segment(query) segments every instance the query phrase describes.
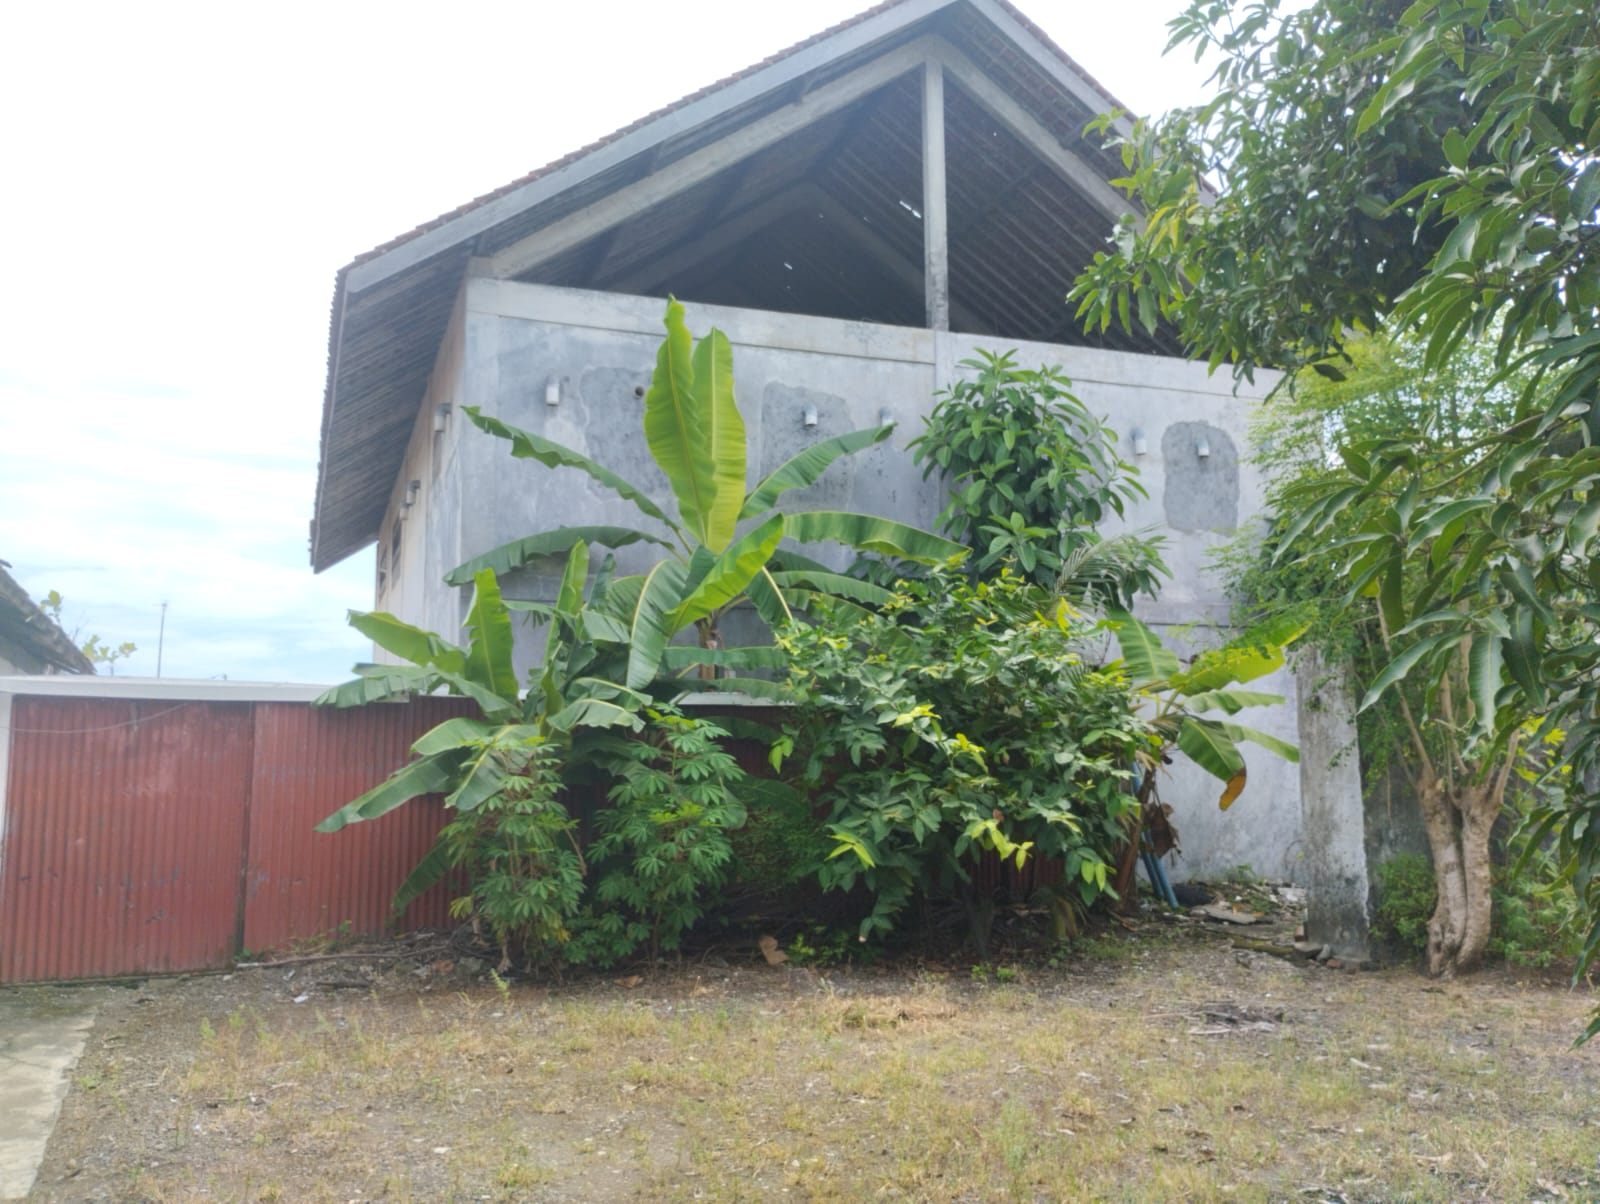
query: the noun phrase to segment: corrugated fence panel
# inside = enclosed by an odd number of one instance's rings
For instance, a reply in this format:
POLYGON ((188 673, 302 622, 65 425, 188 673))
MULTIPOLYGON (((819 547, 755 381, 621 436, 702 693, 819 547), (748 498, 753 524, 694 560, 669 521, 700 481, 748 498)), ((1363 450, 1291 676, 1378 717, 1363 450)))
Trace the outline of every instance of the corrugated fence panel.
MULTIPOLYGON (((314 832, 315 824, 407 762, 410 745, 425 731, 450 716, 473 713, 461 700, 419 699, 407 705, 375 705, 352 710, 318 709, 299 704, 259 702, 255 709, 255 753, 243 941, 250 950, 276 949, 293 940, 346 929, 361 935, 385 931, 393 892, 430 847, 444 817, 437 799, 416 799, 375 822, 356 824, 332 835, 314 832)), ((415 902, 404 916, 404 928, 447 925, 447 892, 440 887, 415 902)))
POLYGON ((251 763, 252 724, 250 704, 21 697, 13 700, 3 873, 0 885, 0 981, 11 982, 183 970, 223 965, 235 947, 251 763))

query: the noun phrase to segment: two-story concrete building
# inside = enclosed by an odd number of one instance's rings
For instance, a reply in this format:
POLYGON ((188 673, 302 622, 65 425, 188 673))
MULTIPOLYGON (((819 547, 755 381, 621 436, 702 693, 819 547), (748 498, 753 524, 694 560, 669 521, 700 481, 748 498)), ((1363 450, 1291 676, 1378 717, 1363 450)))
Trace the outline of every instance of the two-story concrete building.
MULTIPOLYGON (((1270 381, 1237 393, 1229 376, 1183 360, 1170 334, 1085 333, 1064 296, 1129 205, 1112 185, 1121 161, 1083 131, 1116 101, 1007 0, 890 0, 359 257, 337 275, 311 555, 318 570, 377 543, 376 606, 449 635, 459 627, 467 599, 441 577, 464 559, 522 535, 568 523, 635 523, 637 514, 575 472, 555 474, 517 460, 460 416, 465 403, 589 454, 636 483, 666 487, 645 451, 640 418, 667 293, 683 299, 696 335, 715 325, 730 336, 754 473, 767 471, 810 441, 894 419, 893 441, 842 462, 789 505, 864 510, 931 526, 944 498, 903 453, 924 415, 975 349, 1015 349, 1024 365, 1061 364, 1082 398, 1118 430, 1151 495, 1128 522, 1165 533, 1172 580, 1143 616, 1193 645, 1214 639, 1230 608, 1208 553, 1261 509, 1263 484, 1243 453, 1248 413, 1270 381)), ((1251 751, 1251 786, 1229 814, 1219 814, 1210 781, 1180 765, 1162 793, 1177 806, 1185 853, 1179 876, 1212 874, 1240 864, 1274 878, 1311 881, 1308 840, 1321 849, 1315 864, 1365 898, 1365 872, 1334 853, 1326 824, 1305 825, 1300 770, 1251 751)), ((1297 682, 1285 672, 1266 684, 1289 698, 1258 725, 1297 740, 1297 682)), ((552 574, 527 573, 511 587, 530 596, 549 588, 552 574)), ((628 547, 618 560, 634 569, 647 552, 628 547)))

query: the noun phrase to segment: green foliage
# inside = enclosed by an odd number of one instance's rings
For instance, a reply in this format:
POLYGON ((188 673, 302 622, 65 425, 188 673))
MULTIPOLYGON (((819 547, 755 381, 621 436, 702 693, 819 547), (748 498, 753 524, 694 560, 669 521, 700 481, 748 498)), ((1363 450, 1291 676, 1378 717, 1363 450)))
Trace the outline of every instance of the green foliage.
POLYGON ((468 885, 467 893, 452 901, 452 915, 484 924, 509 959, 513 951, 534 962, 555 960, 571 937, 571 926, 584 896, 584 863, 575 835, 576 823, 561 802, 561 757, 559 749, 536 736, 508 755, 501 787, 477 808, 457 811, 439 835, 435 853, 448 869, 459 872, 468 885))
POLYGON ((847 929, 813 923, 800 933, 796 934, 785 948, 790 963, 798 966, 813 965, 836 965, 851 961, 871 963, 874 947, 863 943, 847 929))
MULTIPOLYGON (((1431 372, 1472 341, 1492 342, 1495 368, 1531 374, 1509 419, 1474 444, 1441 453, 1427 438, 1390 438, 1352 447, 1340 475, 1298 508, 1305 525, 1341 530, 1356 592, 1371 590, 1388 629, 1425 633, 1374 682, 1389 689, 1458 655, 1469 661, 1474 739, 1509 751, 1531 722, 1565 728, 1572 783, 1600 768, 1600 614, 1591 599, 1600 582, 1600 395, 1600 57, 1600 11, 1578 0, 1424 0, 1400 11, 1355 0, 1320 0, 1289 13, 1275 0, 1259 0, 1236 14, 1226 0, 1197 0, 1174 25, 1174 40, 1222 54, 1214 101, 1137 129, 1122 147, 1129 191, 1143 209, 1142 224, 1128 223, 1073 291, 1090 321, 1169 321, 1195 355, 1247 375, 1256 365, 1313 366, 1335 379, 1349 330, 1414 329, 1431 372), (1438 474, 1392 497, 1384 491, 1395 473, 1427 464, 1438 474), (1219 204, 1202 196, 1205 170, 1224 185, 1219 204), (1380 499, 1364 522, 1349 522, 1348 507, 1380 499), (1406 573, 1425 583, 1408 596, 1406 573)), ((1600 794, 1566 785, 1551 792, 1539 822, 1557 836, 1556 860, 1570 869, 1592 924, 1581 962, 1600 950, 1600 794)))
MULTIPOLYGON (((744 791, 748 813, 746 823, 731 834, 735 859, 731 881, 742 893, 761 895, 782 895, 792 888, 814 880, 818 869, 833 847, 823 833, 809 796, 778 783, 751 778, 744 791)), ((787 745, 780 741, 780 755, 787 745)))
POLYGON ((792 659, 791 684, 800 699, 788 736, 802 782, 828 810, 825 829, 834 846, 818 874, 825 889, 866 888, 875 904, 859 930, 863 939, 891 931, 905 907, 915 899, 954 892, 967 905, 975 939, 982 951, 991 901, 976 895, 970 876, 977 857, 988 850, 1020 867, 1032 856, 1058 857, 1086 904, 1109 890, 1110 855, 1123 838, 1123 823, 1135 804, 1127 789, 1136 755, 1152 743, 1122 672, 1092 668, 1082 653, 1096 625, 1004 569, 993 581, 970 583, 943 567, 924 580, 903 581, 883 610, 846 623, 788 630, 779 640, 792 659))
POLYGON ((1050 589, 1062 580, 1071 594, 1129 606, 1138 591, 1154 596, 1167 570, 1160 558, 1160 539, 1122 534, 1106 542, 1094 529, 1103 520, 1124 515, 1126 503, 1148 496, 1138 480, 1138 470, 1116 453, 1116 433, 1100 421, 1071 392, 1071 382, 1058 368, 1018 369, 1013 356, 980 352, 979 358, 961 363, 973 373, 943 393, 911 448, 926 477, 937 471, 947 482, 951 499, 939 517, 939 528, 975 551, 967 564, 973 578, 992 578, 1011 562, 1032 582, 1050 589))
MULTIPOLYGON (((351 613, 351 623, 385 649, 413 663, 401 666, 358 666, 358 678, 323 693, 316 704, 345 707, 443 689, 474 701, 483 718, 453 718, 433 728, 412 746, 417 758, 321 822, 318 831, 334 832, 353 822, 375 819, 414 798, 435 793, 445 794, 447 805, 469 812, 493 797, 506 781, 516 776, 516 763, 532 740, 569 739, 575 728, 622 726, 636 731, 644 725, 637 712, 648 698, 593 673, 601 663, 602 643, 589 636, 581 591, 588 561, 586 544, 574 547, 553 612, 545 662, 525 696, 519 692, 512 662, 511 615, 492 570, 480 570, 466 624, 471 640, 464 648, 384 614, 351 613)), ((603 601, 609 587, 609 567, 598 578, 593 595, 603 601)), ((397 911, 416 896, 403 892, 397 911)))
POLYGON ((1490 949, 1511 964, 1542 968, 1574 961, 1580 953, 1584 938, 1585 918, 1571 879, 1548 841, 1537 838, 1537 820, 1530 818, 1531 806, 1524 805, 1519 822, 1507 842, 1503 864, 1497 866, 1494 893, 1496 928, 1490 949))
MULTIPOLYGON (((831 571, 792 553, 777 554, 778 542, 836 542, 866 552, 928 562, 962 553, 959 544, 887 518, 840 511, 781 512, 773 508, 785 492, 813 484, 834 461, 888 438, 891 425, 819 440, 748 489, 746 432, 733 392, 732 351, 726 336, 715 328, 697 343, 690 337, 681 303, 670 300, 665 318, 666 331, 645 403, 644 430, 649 451, 671 485, 678 515, 672 517, 638 488, 585 455, 467 407, 463 410, 479 428, 510 443, 513 455, 555 468, 576 469, 635 505, 653 529, 585 527, 538 533, 489 551, 452 570, 446 580, 462 585, 485 567, 502 573, 591 541, 614 547, 644 541, 661 546, 669 555, 647 575, 621 578, 612 583, 613 606, 591 608, 609 618, 608 633, 630 651, 622 679, 629 689, 645 690, 657 677, 675 670, 665 662, 674 636, 693 627, 702 649, 721 652, 720 617, 740 603, 749 603, 774 630, 821 597, 836 596, 875 604, 885 596, 881 589, 831 571)), ((715 655, 675 671, 713 673, 745 667, 738 660, 715 655)), ((740 686, 754 692, 760 684, 746 681, 740 686)))
POLYGON ((1437 888, 1432 863, 1425 855, 1408 853, 1397 855, 1377 866, 1378 899, 1374 917, 1374 931, 1379 938, 1397 947, 1420 955, 1428 943, 1428 925, 1437 903, 1437 888))
MULTIPOLYGON (((92 664, 105 667, 114 676, 116 662, 127 658, 137 651, 137 645, 129 640, 116 645, 105 642, 97 633, 81 639, 81 631, 75 630, 69 637, 92 664)), ((38 604, 40 610, 60 628, 63 624, 64 597, 57 590, 51 590, 38 604)))
POLYGON ((599 810, 594 820, 598 835, 588 850, 594 869, 593 903, 582 945, 585 960, 604 966, 646 944, 651 959, 678 948, 683 935, 703 916, 709 897, 731 876, 733 852, 729 832, 745 823, 746 807, 736 793, 746 776, 720 744, 728 732, 711 722, 688 717, 674 707, 661 706, 650 710, 650 722, 642 739, 602 737, 595 742, 594 761, 616 781, 607 794, 610 805, 599 810))
POLYGON ((361 705, 384 692, 445 687, 476 701, 484 717, 449 718, 412 746, 417 759, 322 822, 323 832, 378 816, 422 794, 442 794, 453 815, 433 849, 412 872, 393 900, 396 915, 427 889, 453 874, 469 888, 453 905, 454 914, 488 928, 510 962, 514 953, 533 963, 611 964, 646 945, 652 958, 676 947, 733 868, 729 833, 744 823, 747 777, 721 745, 728 731, 600 675, 619 671, 631 654, 609 620, 614 584, 609 561, 600 568, 586 604, 581 592, 588 564, 587 545, 574 544, 555 602, 540 612, 550 626, 542 665, 524 695, 517 690, 511 659, 511 609, 501 597, 491 569, 481 569, 466 626, 472 637, 464 649, 385 615, 355 615, 353 622, 413 665, 376 670, 323 695, 326 705, 361 705), (584 848, 565 800, 590 790, 604 790, 607 801, 594 815, 595 838, 584 848))
POLYGON ((1298 750, 1280 739, 1235 722, 1231 718, 1246 707, 1282 704, 1283 696, 1231 688, 1270 674, 1285 665, 1285 650, 1304 630, 1295 616, 1281 616, 1255 626, 1219 648, 1198 653, 1186 670, 1150 628, 1128 613, 1112 608, 1109 620, 1123 655, 1122 667, 1149 704, 1147 718, 1158 747, 1143 758, 1146 768, 1154 771, 1166 749, 1176 748, 1207 773, 1225 783, 1218 805, 1226 811, 1245 789, 1249 774, 1239 744, 1249 741, 1291 761, 1298 761, 1298 750), (1225 719, 1208 713, 1221 712, 1225 719))
MULTIPOLYGON (((780 540, 842 542, 866 551, 916 560, 961 554, 959 544, 891 520, 837 511, 785 515, 771 508, 786 491, 812 484, 834 460, 887 438, 888 426, 822 441, 789 460, 747 492, 745 433, 732 391, 731 348, 719 331, 694 344, 677 303, 671 301, 644 418, 647 443, 673 489, 677 517, 589 457, 468 409, 476 425, 511 442, 513 453, 552 468, 575 468, 635 504, 660 532, 589 526, 536 534, 482 555, 449 576, 475 585, 464 647, 383 614, 353 614, 351 623, 407 665, 367 667, 319 701, 343 707, 442 689, 472 699, 482 715, 442 723, 413 745, 417 759, 322 822, 323 832, 379 816, 419 796, 441 793, 458 817, 453 845, 441 844, 416 868, 395 898, 396 913, 454 868, 468 872, 474 889, 461 908, 491 925, 503 945, 546 950, 563 943, 569 959, 609 963, 647 942, 652 955, 674 947, 701 912, 705 892, 727 879, 733 864, 728 832, 743 823, 745 776, 718 746, 722 730, 687 719, 651 696, 684 688, 662 680, 674 674, 774 669, 783 665, 774 648, 723 648, 716 625, 725 610, 746 600, 774 627, 825 597, 850 606, 880 602, 888 592, 776 548, 780 540), (502 846, 565 822, 559 804, 527 786, 530 748, 557 745, 567 786, 600 782, 609 787, 587 866, 576 844, 569 851, 593 888, 572 881, 567 849, 547 833, 535 869, 524 869, 502 846), (567 557, 558 596, 551 604, 506 603, 495 574, 553 554, 567 557), (616 578, 608 556, 585 599, 590 540, 614 546, 652 541, 672 553, 645 576, 616 578), (524 694, 512 665, 512 617, 517 608, 548 624, 543 663, 524 694), (673 637, 692 626, 699 631, 701 648, 673 647, 673 637), (646 730, 638 741, 607 737, 604 729, 646 730)), ((737 688, 753 693, 776 688, 760 679, 738 679, 737 688)))

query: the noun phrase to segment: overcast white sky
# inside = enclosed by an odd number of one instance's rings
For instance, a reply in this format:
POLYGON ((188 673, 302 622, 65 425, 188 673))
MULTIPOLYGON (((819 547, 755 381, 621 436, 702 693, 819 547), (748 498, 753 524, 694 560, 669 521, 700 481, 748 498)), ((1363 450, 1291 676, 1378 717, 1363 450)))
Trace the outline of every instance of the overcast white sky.
MULTIPOLYGON (((109 3, 7 4, 0 14, 0 149, 5 167, 0 219, 0 557, 34 597, 61 590, 67 628, 140 645, 118 673, 154 674, 161 601, 167 601, 164 676, 306 681, 339 680, 370 648, 344 625, 345 610, 372 605, 371 550, 317 576, 307 560, 333 274, 358 253, 864 8, 871 0, 701 0, 687 4, 466 0, 445 4, 343 2, 252 4, 109 3)), ((1120 0, 1119 4, 1021 0, 1023 9, 1128 107, 1145 113, 1200 99, 1204 74, 1181 54, 1162 60, 1166 22, 1183 0, 1120 0)))

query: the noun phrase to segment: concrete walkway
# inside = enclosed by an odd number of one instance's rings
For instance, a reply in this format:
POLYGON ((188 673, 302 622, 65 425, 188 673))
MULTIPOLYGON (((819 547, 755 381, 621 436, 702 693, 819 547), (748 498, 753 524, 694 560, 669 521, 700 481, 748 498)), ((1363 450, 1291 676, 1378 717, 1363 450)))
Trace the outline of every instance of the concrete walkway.
POLYGON ((70 1073, 81 1055, 95 1018, 92 1007, 63 1007, 58 1000, 27 994, 0 993, 0 1201, 22 1200, 30 1193, 48 1140, 68 1090, 70 1073))

